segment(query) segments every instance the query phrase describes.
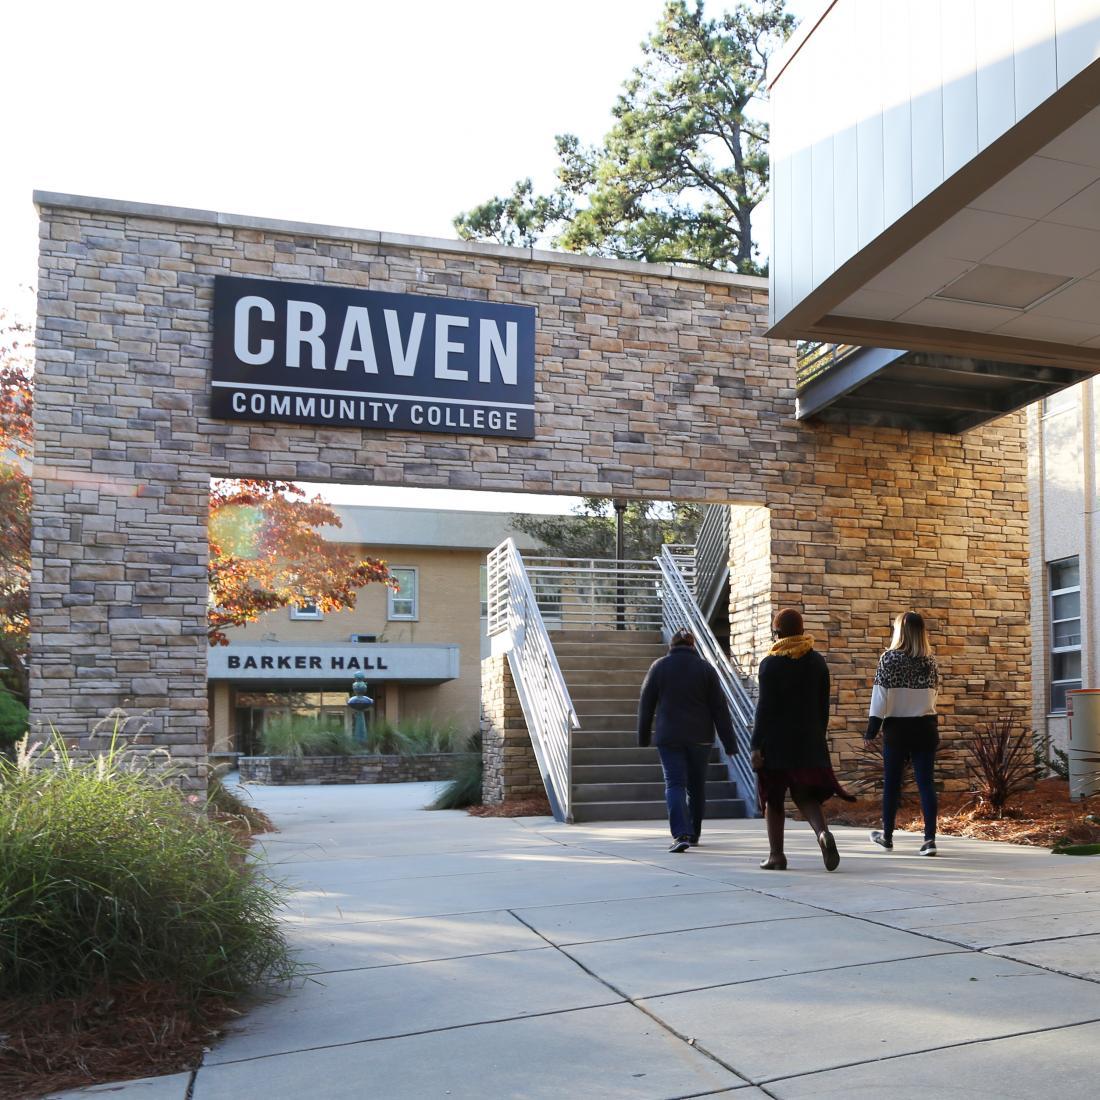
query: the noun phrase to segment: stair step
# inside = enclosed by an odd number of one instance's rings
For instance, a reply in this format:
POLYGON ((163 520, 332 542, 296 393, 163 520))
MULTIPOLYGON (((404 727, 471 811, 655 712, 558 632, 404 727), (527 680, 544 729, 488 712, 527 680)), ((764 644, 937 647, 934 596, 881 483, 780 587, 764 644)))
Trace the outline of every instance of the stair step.
MULTIPOLYGON (((574 805, 583 802, 643 801, 659 801, 664 805, 665 791, 664 782, 636 782, 574 783, 572 795, 574 805)), ((726 777, 716 781, 708 781, 706 792, 708 801, 718 801, 735 793, 726 777)))
POLYGON ((603 746, 581 746, 574 740, 572 758, 574 767, 592 765, 613 765, 617 766, 641 764, 649 765, 658 761, 656 751, 651 747, 638 747, 636 743, 629 747, 603 746))
POLYGON ((579 684, 572 683, 568 685, 570 694, 574 702, 612 700, 637 703, 640 685, 636 686, 631 683, 612 684, 608 683, 598 684, 579 684))
POLYGON ((573 642, 591 645, 621 641, 626 637, 633 643, 663 644, 663 637, 660 631, 630 631, 567 629, 549 630, 550 636, 555 645, 559 642, 573 642))
MULTIPOLYGON (((632 802, 598 802, 576 803, 572 806, 574 823, 606 821, 663 820, 668 816, 665 802, 652 801, 632 802)), ((711 819, 726 818, 744 818, 748 816, 744 800, 737 798, 708 800, 706 817, 711 819)))
MULTIPOLYGON (((619 748, 623 749, 637 747, 637 729, 621 728, 617 730, 597 729, 587 729, 583 727, 579 730, 573 730, 572 741, 574 749, 583 748, 619 748)), ((657 756, 653 749, 648 750, 657 756)))
MULTIPOLYGON (((663 771, 658 762, 632 763, 573 764, 572 777, 574 784, 607 783, 663 783, 663 771)), ((712 782, 729 782, 726 766, 716 761, 711 764, 708 771, 708 780, 712 782)))
POLYGON ((642 643, 618 641, 593 645, 589 643, 562 641, 555 641, 554 645, 555 653, 559 656, 583 656, 589 659, 601 659, 606 656, 634 657, 652 662, 667 653, 667 648, 662 644, 642 643))
POLYGON ((555 648, 558 663, 568 683, 570 670, 579 671, 590 670, 594 668, 601 670, 639 672, 643 678, 654 658, 646 657, 606 655, 602 653, 592 653, 562 654, 555 648))
POLYGON ((582 729, 590 732, 606 730, 636 730, 637 718, 636 712, 628 712, 616 714, 596 714, 578 710, 578 715, 582 729))
POLYGON ((628 689, 637 697, 645 677, 645 669, 624 670, 620 669, 605 669, 589 663, 585 668, 569 669, 561 668, 570 694, 577 687, 598 687, 611 686, 628 689))

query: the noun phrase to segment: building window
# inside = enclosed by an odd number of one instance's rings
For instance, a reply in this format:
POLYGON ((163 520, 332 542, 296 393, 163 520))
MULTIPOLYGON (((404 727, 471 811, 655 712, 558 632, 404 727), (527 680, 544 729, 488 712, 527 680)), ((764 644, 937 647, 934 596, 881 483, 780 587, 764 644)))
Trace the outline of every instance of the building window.
POLYGON ((1081 688, 1081 598, 1079 558, 1075 556, 1049 563, 1051 642, 1051 711, 1061 712, 1067 709, 1067 691, 1081 688))
POLYGON ((484 564, 480 566, 479 588, 480 594, 480 618, 488 618, 488 566, 484 564))
POLYGON ((322 611, 318 607, 316 603, 312 601, 303 601, 290 606, 290 618, 293 620, 322 620, 324 616, 322 611))
POLYGON ((397 582, 398 588, 388 590, 388 620, 418 620, 418 572, 416 568, 408 567, 396 567, 390 569, 390 575, 397 582))
POLYGON ((1041 415, 1045 417, 1068 411, 1076 407, 1078 399, 1078 388, 1074 386, 1059 391, 1042 399, 1041 406, 1041 415))

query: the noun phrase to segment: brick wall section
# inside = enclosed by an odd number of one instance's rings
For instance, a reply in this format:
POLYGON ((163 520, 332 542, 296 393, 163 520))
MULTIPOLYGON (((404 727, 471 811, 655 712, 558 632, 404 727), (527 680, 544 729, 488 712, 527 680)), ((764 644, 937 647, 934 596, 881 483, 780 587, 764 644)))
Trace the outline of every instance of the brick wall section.
POLYGON ((350 755, 295 757, 239 757, 240 778, 244 782, 273 785, 307 785, 423 782, 447 780, 453 776, 457 767, 470 754, 454 753, 434 753, 411 755, 350 755))
POLYGON ((84 199, 42 197, 32 607, 32 716, 78 737, 114 705, 143 713, 150 734, 198 767, 205 750, 206 498, 210 475, 748 503, 769 507, 773 600, 802 604, 834 671, 842 760, 857 743, 872 670, 892 615, 902 605, 927 609, 945 668, 948 729, 1007 703, 1031 704, 1023 417, 1013 416, 960 438, 795 422, 793 347, 766 339, 767 292, 762 280, 483 245, 469 245, 84 199), (215 421, 208 416, 213 276, 218 272, 536 305, 536 439, 514 440, 215 421))
POLYGON ((482 715, 481 728, 484 760, 483 801, 487 804, 497 804, 504 801, 543 795, 545 791, 507 659, 504 655, 488 657, 482 663, 482 715))

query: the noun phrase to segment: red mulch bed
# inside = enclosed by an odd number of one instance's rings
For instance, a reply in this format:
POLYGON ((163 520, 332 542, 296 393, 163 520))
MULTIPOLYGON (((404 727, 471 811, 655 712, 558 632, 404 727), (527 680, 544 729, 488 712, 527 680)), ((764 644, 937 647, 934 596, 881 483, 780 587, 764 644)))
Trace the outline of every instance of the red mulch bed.
POLYGON ((534 798, 510 800, 498 804, 470 806, 467 813, 479 817, 516 817, 539 816, 553 816, 549 803, 545 797, 532 797, 534 798))
MULTIPOLYGON (((938 828, 939 834, 960 836, 1051 848, 1058 842, 1077 844, 1100 842, 1100 822, 1085 820, 1091 815, 1100 819, 1100 794, 1078 802, 1070 802, 1068 784, 1065 780, 1051 778, 1040 781, 1030 790, 1011 797, 1002 817, 998 817, 972 794, 943 794, 940 798, 938 828)), ((850 805, 833 800, 828 805, 829 821, 839 825, 877 827, 881 826, 881 804, 878 798, 864 798, 850 805)), ((904 798, 897 820, 897 829, 919 832, 924 828, 919 805, 912 796, 904 798)))
MULTIPOLYGON (((195 1003, 181 997, 176 989, 164 983, 136 982, 79 997, 35 1004, 22 1000, 0 1000, 0 1097, 4 1100, 34 1100, 54 1092, 102 1083, 177 1073, 194 1069, 229 1021, 241 1015, 229 1002, 215 997, 195 1003)), ((253 806, 242 806, 235 811, 209 813, 245 844, 257 833, 277 831, 268 817, 253 806)))
POLYGON ((35 1005, 22 1001, 0 1001, 0 1095, 8 1100, 23 1100, 92 1084, 171 1074, 193 1069, 227 1022, 238 1014, 226 1001, 208 1000, 196 1005, 182 1001, 171 987, 149 983, 136 983, 99 993, 35 1005))

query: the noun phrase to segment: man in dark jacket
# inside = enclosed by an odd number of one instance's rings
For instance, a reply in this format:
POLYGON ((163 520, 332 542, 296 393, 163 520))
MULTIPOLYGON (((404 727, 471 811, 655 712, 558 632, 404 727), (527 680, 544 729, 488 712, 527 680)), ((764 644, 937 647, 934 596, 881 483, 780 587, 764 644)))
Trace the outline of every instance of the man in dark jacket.
POLYGON ((680 630, 672 637, 668 654, 652 663, 642 687, 638 715, 638 740, 640 746, 649 746, 651 739, 651 728, 656 718, 654 739, 664 772, 670 828, 675 841, 668 851, 679 853, 698 843, 705 809, 706 776, 716 732, 729 755, 738 752, 729 711, 716 670, 696 653, 694 636, 688 630, 680 630))

